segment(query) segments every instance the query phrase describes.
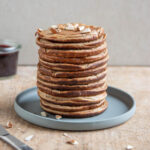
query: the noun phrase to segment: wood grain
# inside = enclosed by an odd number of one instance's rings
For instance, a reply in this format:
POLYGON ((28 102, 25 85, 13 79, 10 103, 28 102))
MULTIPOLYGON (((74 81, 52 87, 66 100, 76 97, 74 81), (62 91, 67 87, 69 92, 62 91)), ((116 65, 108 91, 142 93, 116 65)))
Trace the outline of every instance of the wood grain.
MULTIPOLYGON (((67 133, 79 142, 79 145, 70 145, 65 142, 69 139, 63 136, 64 131, 60 131, 48 129, 36 126, 29 123, 23 120, 17 116, 14 110, 13 105, 16 95, 20 92, 28 88, 32 87, 36 85, 36 67, 18 67, 18 73, 15 77, 3 80, 0 80, 0 124, 6 125, 7 121, 11 121, 13 124, 13 128, 8 129, 9 132, 32 147, 36 150, 124 150, 127 145, 129 144, 135 147, 134 150, 149 150, 150 148, 150 93, 150 67, 109 67, 108 72, 108 84, 122 89, 128 92, 135 98, 137 107, 135 116, 124 124, 113 128, 103 130, 83 132, 64 132, 67 133), (31 141, 25 142, 24 138, 32 134, 35 136, 31 141), (17 129, 21 127, 21 130, 17 129)), ((13 150, 5 142, 0 141, 0 150, 13 150)))

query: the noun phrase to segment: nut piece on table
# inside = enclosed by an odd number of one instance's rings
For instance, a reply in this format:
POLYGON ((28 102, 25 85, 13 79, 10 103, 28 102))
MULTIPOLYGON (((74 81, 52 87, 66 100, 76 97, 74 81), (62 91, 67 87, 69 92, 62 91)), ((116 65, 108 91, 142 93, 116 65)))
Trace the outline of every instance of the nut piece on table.
POLYGON ((13 125, 12 125, 11 121, 8 121, 6 125, 7 128, 12 128, 13 125))
POLYGON ((64 136, 68 137, 68 134, 67 133, 63 133, 63 137, 64 136))
POLYGON ((134 147, 131 145, 127 145, 126 150, 132 150, 134 147))
POLYGON ((25 133, 25 131, 20 128, 16 128, 19 130, 21 131, 19 132, 25 133))
POLYGON ((66 142, 69 144, 74 145, 78 145, 80 143, 78 141, 74 140, 70 140, 66 142))
POLYGON ((35 136, 33 135, 31 135, 27 137, 26 136, 25 141, 29 141, 33 139, 32 138, 35 136))
POLYGON ((63 136, 70 138, 72 137, 66 133, 63 133, 63 136))

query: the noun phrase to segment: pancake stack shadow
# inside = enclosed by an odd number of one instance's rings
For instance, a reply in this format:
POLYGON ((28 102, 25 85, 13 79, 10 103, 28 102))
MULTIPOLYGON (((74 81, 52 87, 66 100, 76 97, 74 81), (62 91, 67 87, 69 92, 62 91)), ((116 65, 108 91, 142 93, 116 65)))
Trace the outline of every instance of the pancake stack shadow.
POLYGON ((97 115, 103 112, 109 106, 106 100, 107 92, 106 94, 107 87, 106 78, 107 68, 108 54, 106 40, 106 35, 102 27, 89 26, 82 24, 67 24, 55 25, 46 30, 39 29, 36 33, 37 37, 36 42, 39 47, 39 59, 37 75, 37 80, 38 94, 40 98, 41 107, 47 112, 60 115, 67 117, 73 117, 78 118, 85 117, 89 117, 97 115))

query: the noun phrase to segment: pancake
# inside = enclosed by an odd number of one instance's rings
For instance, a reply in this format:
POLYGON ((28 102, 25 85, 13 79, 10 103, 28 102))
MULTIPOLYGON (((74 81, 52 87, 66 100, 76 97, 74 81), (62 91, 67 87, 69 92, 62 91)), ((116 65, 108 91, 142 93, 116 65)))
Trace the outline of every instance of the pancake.
POLYGON ((88 110, 73 112, 67 112, 54 110, 50 108, 47 106, 45 106, 41 104, 41 106, 44 110, 53 114, 62 115, 60 116, 69 117, 76 118, 91 117, 97 115, 101 113, 106 110, 108 106, 108 102, 105 100, 103 104, 96 108, 95 108, 88 110))
POLYGON ((106 91, 102 92, 102 93, 95 96, 87 96, 71 97, 61 97, 53 96, 44 92, 39 89, 38 92, 38 94, 41 98, 50 102, 53 103, 53 102, 57 104, 60 103, 64 104, 62 103, 65 102, 76 102, 76 104, 80 102, 84 103, 88 102, 86 103, 90 102, 90 103, 92 102, 97 103, 103 99, 105 99, 107 95, 106 91))
POLYGON ((104 103, 105 100, 100 101, 99 103, 86 105, 80 106, 67 106, 55 104, 49 102, 42 99, 40 101, 42 105, 51 109, 54 110, 68 112, 75 112, 79 111, 88 110, 99 107, 100 106, 104 103))
POLYGON ((67 90, 87 90, 97 88, 101 86, 106 82, 106 78, 104 78, 101 80, 97 82, 88 84, 86 85, 87 84, 81 85, 61 85, 47 82, 42 80, 38 78, 37 81, 37 83, 41 84, 46 87, 48 87, 52 89, 61 90, 61 91, 64 90, 64 91, 67 90))
POLYGON ((106 49, 103 50, 100 54, 96 55, 89 56, 87 57, 71 58, 62 57, 49 55, 40 49, 39 50, 39 58, 44 61, 52 63, 60 63, 75 64, 82 64, 91 63, 95 62, 104 58, 108 55, 108 50, 106 49))
POLYGON ((98 80, 103 80, 106 76, 106 72, 108 71, 105 71, 99 74, 91 76, 85 77, 69 78, 58 78, 52 77, 49 75, 47 75, 41 74, 38 70, 37 75, 37 79, 40 79, 49 83, 51 83, 63 85, 82 85, 87 84, 85 85, 92 83, 100 81, 98 80))
POLYGON ((102 73, 106 71, 107 65, 105 62, 103 65, 93 69, 81 71, 73 71, 75 72, 71 71, 73 72, 68 71, 70 72, 66 71, 57 71, 49 69, 44 66, 43 67, 40 63, 38 66, 38 69, 40 73, 46 75, 54 77, 60 78, 64 77, 62 78, 72 78, 83 77, 87 77, 92 75, 96 75, 100 73, 102 73))
POLYGON ((108 54, 106 57, 102 59, 92 63, 84 64, 79 64, 81 65, 77 64, 73 64, 61 63, 52 63, 45 61, 40 58, 39 59, 39 63, 43 66, 44 66, 49 69, 61 71, 79 71, 93 69, 98 67, 106 63, 107 63, 109 56, 108 58, 108 54))
POLYGON ((94 56, 99 54, 105 50, 106 50, 107 46, 106 42, 104 41, 105 42, 101 43, 101 45, 97 47, 89 49, 76 49, 78 50, 72 49, 66 49, 68 50, 60 49, 55 49, 41 48, 40 46, 40 49, 41 51, 46 53, 48 55, 61 57, 68 58, 78 58, 82 57, 81 58, 90 56, 94 56))
POLYGON ((65 24, 61 24, 57 26, 62 30, 62 32, 53 34, 52 33, 50 29, 40 31, 39 29, 37 32, 38 36, 41 38, 48 40, 59 42, 81 42, 90 41, 98 39, 101 35, 102 34, 104 33, 104 29, 100 27, 89 26, 84 24, 72 24, 76 26, 75 30, 76 28, 77 30, 77 26, 86 26, 84 27, 89 28, 91 29, 91 33, 81 34, 80 31, 72 32, 74 31, 63 30, 66 26, 65 24))
POLYGON ((81 43, 80 42, 78 43, 63 43, 53 42, 49 40, 46 40, 42 38, 38 37, 36 40, 36 44, 40 46, 41 47, 45 48, 58 49, 88 49, 96 47, 101 45, 106 39, 106 34, 103 34, 99 39, 92 41, 85 42, 81 43))
MULTIPOLYGON (((60 101, 62 100, 56 102, 50 101, 52 104, 55 104, 63 106, 83 106, 95 104, 99 103, 101 100, 99 100, 91 102, 90 101, 88 102, 79 102, 81 101, 76 102, 72 100, 68 101, 60 101)), ((40 102, 42 100, 41 96, 40 98, 40 102)), ((42 99, 46 101, 48 100, 46 99, 42 99)))
POLYGON ((64 97, 73 97, 88 96, 93 96, 103 93, 107 88, 107 87, 106 83, 100 87, 94 89, 88 90, 77 90, 73 91, 75 90, 69 91, 71 90, 67 91, 64 91, 56 90, 46 87, 39 83, 37 83, 38 89, 39 89, 44 92, 48 94, 53 96, 64 97))

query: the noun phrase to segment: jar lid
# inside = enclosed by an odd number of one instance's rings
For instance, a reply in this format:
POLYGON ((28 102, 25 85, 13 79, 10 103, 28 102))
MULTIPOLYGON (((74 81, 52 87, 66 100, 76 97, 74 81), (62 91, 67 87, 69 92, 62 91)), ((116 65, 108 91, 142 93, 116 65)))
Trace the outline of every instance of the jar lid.
POLYGON ((13 53, 17 51, 21 48, 21 45, 15 42, 15 41, 3 39, 0 39, 0 54, 11 53, 13 53))

